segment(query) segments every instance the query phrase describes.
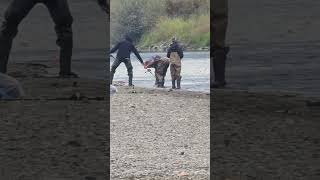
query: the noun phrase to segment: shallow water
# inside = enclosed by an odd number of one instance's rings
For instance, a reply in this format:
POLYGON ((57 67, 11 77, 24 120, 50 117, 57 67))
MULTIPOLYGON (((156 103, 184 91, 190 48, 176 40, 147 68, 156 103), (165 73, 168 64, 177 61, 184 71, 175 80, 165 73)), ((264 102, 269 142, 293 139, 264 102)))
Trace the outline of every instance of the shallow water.
MULTIPOLYGON (((181 75, 182 77, 181 86, 183 90, 193 91, 210 92, 210 84, 209 86, 210 80, 210 52, 185 52, 182 61, 182 68, 181 75)), ((133 71, 134 75, 133 82, 136 86, 152 88, 154 85, 155 79, 152 74, 146 71, 134 55, 135 54, 131 54, 131 59, 133 67, 133 71)), ((123 81, 128 82, 127 70, 123 62, 117 69, 114 77, 114 81, 123 81)), ((152 56, 157 55, 164 57, 166 56, 166 53, 140 53, 144 61, 145 61, 151 58, 152 56)), ((171 82, 170 69, 168 69, 167 74, 165 80, 165 86, 171 88, 171 82)), ((111 59, 111 65, 113 62, 112 57, 111 59)), ((153 74, 155 69, 152 69, 153 74)))

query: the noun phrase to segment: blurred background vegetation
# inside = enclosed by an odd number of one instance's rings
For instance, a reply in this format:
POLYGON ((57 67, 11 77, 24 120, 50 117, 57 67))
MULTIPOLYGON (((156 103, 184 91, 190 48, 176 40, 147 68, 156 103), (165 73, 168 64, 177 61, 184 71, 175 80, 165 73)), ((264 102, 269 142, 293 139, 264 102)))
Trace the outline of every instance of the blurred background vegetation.
POLYGON ((129 34, 140 48, 149 49, 147 48, 154 47, 161 48, 166 47, 171 43, 171 39, 173 36, 177 37, 181 44, 187 47, 195 49, 205 47, 209 47, 210 41, 210 0, 111 0, 111 45, 122 40, 125 34, 129 34))

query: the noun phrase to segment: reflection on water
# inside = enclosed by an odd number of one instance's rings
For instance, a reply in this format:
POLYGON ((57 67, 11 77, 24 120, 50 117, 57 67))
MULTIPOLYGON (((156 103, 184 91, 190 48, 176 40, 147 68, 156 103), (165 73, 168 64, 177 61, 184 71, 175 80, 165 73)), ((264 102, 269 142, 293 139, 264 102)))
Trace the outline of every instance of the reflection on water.
MULTIPOLYGON (((210 92, 210 56, 209 52, 185 52, 182 61, 182 72, 181 70, 182 80, 181 85, 182 89, 191 91, 195 91, 210 92)), ((154 84, 155 79, 153 75, 147 72, 139 62, 133 54, 131 57, 132 61, 134 77, 133 82, 136 86, 152 88, 154 84)), ((123 62, 117 69, 116 73, 114 77, 114 81, 123 81, 128 82, 127 70, 123 62)), ((150 58, 155 55, 166 56, 166 53, 140 53, 144 61, 150 58)), ((165 86, 169 88, 171 87, 171 82, 170 69, 168 69, 165 81, 166 79, 165 86)), ((114 61, 111 57, 111 63, 114 61)))

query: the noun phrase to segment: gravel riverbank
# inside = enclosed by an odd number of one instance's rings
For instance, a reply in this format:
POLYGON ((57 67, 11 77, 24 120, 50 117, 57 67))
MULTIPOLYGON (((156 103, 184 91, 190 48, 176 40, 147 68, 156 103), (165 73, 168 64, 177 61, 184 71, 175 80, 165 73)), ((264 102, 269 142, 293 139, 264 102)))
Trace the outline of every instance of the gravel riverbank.
POLYGON ((162 90, 138 88, 133 89, 128 87, 120 86, 117 94, 111 97, 111 179, 197 179, 209 179, 209 113, 209 95, 202 93, 175 91, 162 90))
POLYGON ((320 179, 320 173, 319 144, 320 136, 319 132, 320 124, 320 101, 316 98, 307 98, 300 95, 289 93, 269 93, 227 90, 213 91, 212 114, 212 122, 211 129, 212 145, 211 147, 212 173, 225 179, 273 179, 320 179))

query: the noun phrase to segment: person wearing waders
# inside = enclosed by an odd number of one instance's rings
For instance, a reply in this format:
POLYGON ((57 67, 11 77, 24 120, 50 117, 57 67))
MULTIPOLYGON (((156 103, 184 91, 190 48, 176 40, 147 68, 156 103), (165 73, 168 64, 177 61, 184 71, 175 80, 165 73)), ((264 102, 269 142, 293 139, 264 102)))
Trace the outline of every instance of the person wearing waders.
POLYGON ((213 75, 214 73, 214 77, 215 78, 211 77, 211 88, 221 88, 225 87, 226 83, 225 76, 225 70, 227 53, 229 52, 229 47, 227 47, 225 42, 226 38, 226 34, 228 21, 228 1, 226 0, 212 0, 212 4, 213 4, 211 9, 212 17, 211 27, 212 31, 212 42, 211 40, 212 60, 213 61, 211 64, 213 67, 210 68, 215 72, 210 74, 213 75))
POLYGON ((170 58, 170 69, 172 80, 172 89, 180 89, 181 87, 181 59, 184 57, 182 48, 177 41, 176 38, 172 38, 172 43, 168 49, 167 53, 167 57, 170 58), (176 84, 176 80, 177 82, 177 87, 176 84))
POLYGON ((0 74, 0 100, 17 99, 22 98, 24 95, 23 89, 22 88, 18 81, 11 77, 5 74, 1 73, 0 74))
POLYGON ((144 63, 139 53, 133 43, 132 39, 127 35, 125 37, 125 40, 120 42, 117 44, 111 49, 109 54, 111 54, 117 51, 117 55, 116 58, 111 67, 110 78, 110 84, 112 84, 114 75, 119 65, 123 62, 125 65, 126 66, 129 78, 128 86, 133 86, 132 82, 133 76, 133 67, 130 58, 130 54, 133 52, 143 66, 144 66, 144 63))
POLYGON ((170 64, 169 59, 165 58, 163 58, 160 56, 156 55, 151 58, 151 60, 146 61, 145 64, 145 69, 150 68, 154 68, 155 70, 155 78, 156 78, 155 82, 155 86, 160 88, 164 88, 165 78, 169 64, 170 64))
MULTIPOLYGON (((20 23, 27 15, 34 6, 38 3, 43 3, 47 7, 52 18, 55 24, 55 30, 57 35, 57 39, 56 43, 60 48, 60 70, 59 74, 61 78, 78 77, 75 73, 71 72, 71 61, 73 45, 73 37, 72 28, 73 18, 70 11, 67 0, 12 0, 4 15, 4 20, 0 29, 0 72, 5 73, 7 72, 7 67, 9 56, 11 49, 13 40, 16 36, 18 32, 18 27, 20 23)), ((108 13, 108 5, 106 0, 98 0, 98 3, 101 8, 108 13)))

